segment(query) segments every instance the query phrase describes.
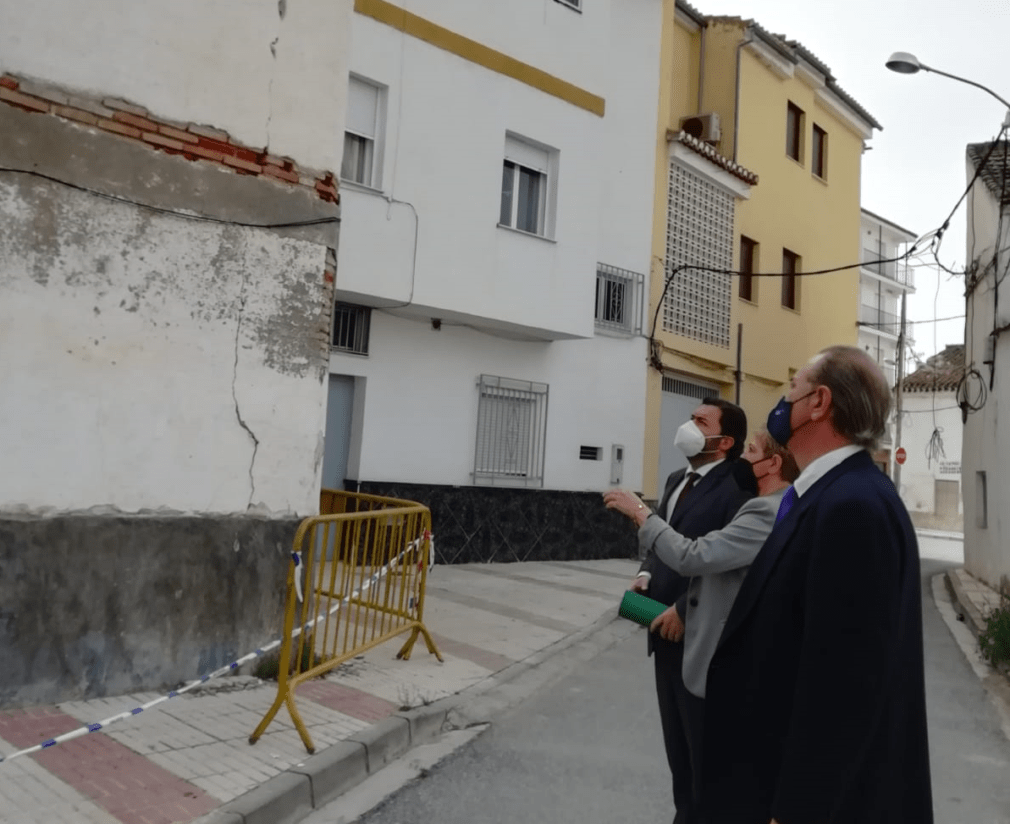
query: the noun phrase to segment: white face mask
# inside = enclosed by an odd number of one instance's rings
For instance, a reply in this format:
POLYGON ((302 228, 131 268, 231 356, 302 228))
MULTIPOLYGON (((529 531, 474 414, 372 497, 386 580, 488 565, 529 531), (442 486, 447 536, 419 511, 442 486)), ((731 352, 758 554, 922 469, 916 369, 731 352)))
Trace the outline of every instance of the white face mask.
POLYGON ((684 454, 688 458, 696 456, 703 451, 706 443, 706 437, 693 420, 689 420, 678 428, 674 443, 684 454))

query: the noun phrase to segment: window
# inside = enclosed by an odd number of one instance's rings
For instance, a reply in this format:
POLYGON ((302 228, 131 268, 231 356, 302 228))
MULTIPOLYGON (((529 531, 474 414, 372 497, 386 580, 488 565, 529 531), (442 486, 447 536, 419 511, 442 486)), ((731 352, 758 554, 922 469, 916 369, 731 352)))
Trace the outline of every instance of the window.
POLYGON ((678 265, 691 265, 726 271, 702 271, 690 268, 679 270, 670 284, 662 309, 664 330, 696 340, 725 348, 730 346, 730 321, 733 283, 729 272, 733 266, 734 224, 735 200, 732 194, 706 177, 675 161, 671 161, 668 195, 666 259, 667 275, 678 265))
POLYGON ((976 471, 975 498, 975 527, 982 529, 987 529, 987 480, 986 471, 976 471))
POLYGON ((742 235, 740 240, 739 291, 739 298, 749 301, 757 301, 754 292, 754 279, 751 275, 756 271, 756 263, 758 248, 758 243, 742 235))
POLYGON ((797 274, 800 270, 801 257, 787 249, 783 249, 782 266, 782 295, 781 300, 782 306, 791 309, 797 309, 797 274))
POLYGON ((332 344, 333 348, 356 354, 368 354, 368 350, 370 331, 370 308, 337 301, 334 307, 334 318, 332 344))
POLYGON ((786 143, 786 151, 788 156, 802 163, 802 143, 804 116, 804 111, 789 101, 787 108, 786 143))
POLYGON ((642 305, 644 290, 644 275, 598 262, 597 267, 595 309, 596 327, 632 335, 639 334, 642 328, 642 305))
POLYGON ((379 166, 378 145, 381 121, 381 110, 382 90, 377 86, 352 76, 349 83, 347 114, 345 129, 343 158, 341 168, 341 179, 376 188, 380 186, 378 170, 379 166))
POLYGON ((580 460, 587 460, 598 461, 602 460, 602 448, 593 446, 581 445, 579 456, 580 460))
POLYGON ((826 180, 827 160, 827 132, 814 123, 813 128, 812 151, 812 170, 813 174, 822 179, 826 180))
POLYGON ((504 154, 500 208, 499 225, 542 236, 550 237, 554 231, 550 217, 553 208, 551 187, 556 176, 557 152, 546 147, 507 134, 504 154))
POLYGON ((484 483, 543 487, 543 477, 548 391, 548 385, 481 374, 478 382, 479 396, 474 471, 475 483, 484 483))

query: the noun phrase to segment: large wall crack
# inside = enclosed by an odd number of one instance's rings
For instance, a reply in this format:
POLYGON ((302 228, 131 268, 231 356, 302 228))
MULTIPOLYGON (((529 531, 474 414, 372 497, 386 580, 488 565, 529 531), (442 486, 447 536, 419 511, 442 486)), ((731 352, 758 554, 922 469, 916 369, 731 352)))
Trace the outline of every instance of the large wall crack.
POLYGON ((246 302, 243 283, 243 293, 240 297, 238 321, 236 325, 232 388, 233 401, 237 420, 240 426, 248 435, 253 443, 253 451, 249 467, 250 493, 247 509, 252 508, 255 495, 255 488, 254 467, 260 443, 257 437, 242 417, 237 395, 237 386, 240 338, 246 302))

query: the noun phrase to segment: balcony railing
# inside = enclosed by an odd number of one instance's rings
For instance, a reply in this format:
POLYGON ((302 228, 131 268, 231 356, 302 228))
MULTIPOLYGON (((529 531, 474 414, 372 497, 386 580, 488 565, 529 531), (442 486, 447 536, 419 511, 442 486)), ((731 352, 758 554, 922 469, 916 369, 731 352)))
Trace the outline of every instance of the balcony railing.
POLYGON ((862 251, 862 266, 869 271, 893 281, 898 284, 910 287, 914 286, 914 272, 906 263, 894 261, 882 262, 883 259, 896 257, 893 251, 868 248, 864 247, 862 251))
POLYGON ((644 275, 598 262, 597 269, 595 307, 595 324, 597 328, 604 329, 629 335, 641 334, 644 293, 644 275))
POLYGON ((884 310, 876 306, 862 304, 860 308, 859 318, 862 325, 871 327, 892 335, 898 336, 900 332, 900 317, 896 314, 884 310))

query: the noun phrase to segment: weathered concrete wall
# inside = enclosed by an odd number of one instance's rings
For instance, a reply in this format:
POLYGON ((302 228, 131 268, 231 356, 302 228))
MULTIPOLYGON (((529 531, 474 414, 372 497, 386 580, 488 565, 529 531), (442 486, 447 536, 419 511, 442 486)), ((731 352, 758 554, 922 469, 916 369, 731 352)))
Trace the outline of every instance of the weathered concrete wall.
POLYGON ((188 513, 241 513, 253 506, 264 512, 305 515, 317 511, 332 285, 326 281, 327 247, 336 245, 334 225, 314 229, 317 237, 303 239, 228 223, 233 220, 258 223, 319 217, 321 203, 310 194, 157 153, 115 137, 0 105, 0 166, 40 170, 51 177, 161 208, 198 208, 226 222, 201 222, 103 198, 40 177, 0 172, 0 437, 9 471, 0 474, 0 512, 39 514, 107 507, 117 511, 165 510, 188 513))
POLYGON ((297 520, 245 518, 189 518, 69 516, 52 518, 0 518, 0 707, 22 706, 176 686, 222 666, 278 637, 282 624, 284 585, 297 520))
POLYGON ((150 147, 46 114, 31 114, 0 104, 0 166, 24 172, 0 171, 0 433, 4 470, 0 475, 0 705, 12 706, 162 687, 196 677, 278 637, 290 543, 300 516, 317 512, 338 210, 312 191, 157 152, 150 147), (321 219, 330 222, 310 227, 271 229, 238 225, 321 219), (214 221, 193 221, 180 212, 210 216, 214 221), (74 187, 85 187, 122 200, 114 201, 74 187))

